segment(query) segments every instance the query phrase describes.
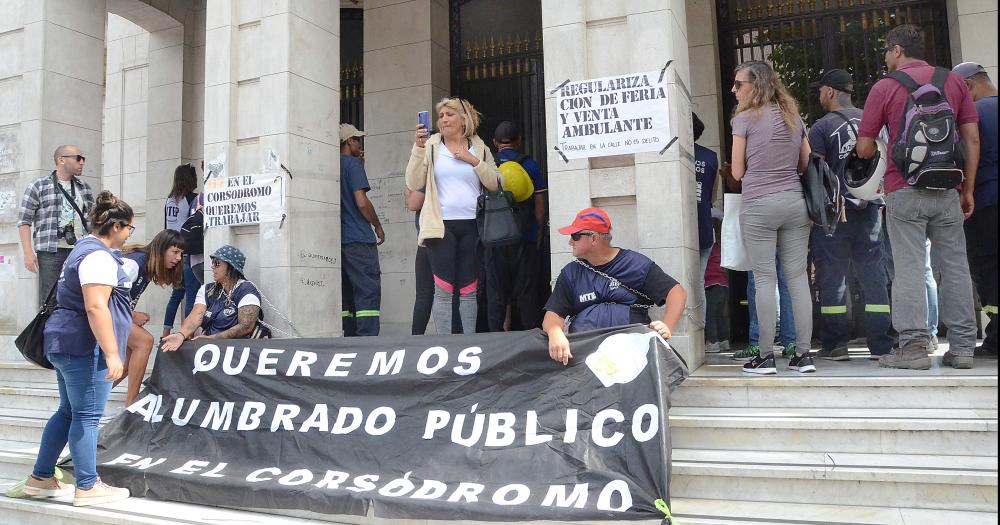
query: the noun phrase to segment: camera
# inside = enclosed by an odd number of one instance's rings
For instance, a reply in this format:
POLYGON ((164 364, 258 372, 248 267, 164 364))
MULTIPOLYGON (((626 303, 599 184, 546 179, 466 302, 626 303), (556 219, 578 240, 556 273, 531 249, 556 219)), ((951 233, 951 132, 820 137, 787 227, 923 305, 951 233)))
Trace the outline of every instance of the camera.
POLYGON ((78 239, 75 233, 74 223, 69 223, 63 227, 58 230, 58 238, 63 238, 67 244, 71 246, 75 245, 78 239))

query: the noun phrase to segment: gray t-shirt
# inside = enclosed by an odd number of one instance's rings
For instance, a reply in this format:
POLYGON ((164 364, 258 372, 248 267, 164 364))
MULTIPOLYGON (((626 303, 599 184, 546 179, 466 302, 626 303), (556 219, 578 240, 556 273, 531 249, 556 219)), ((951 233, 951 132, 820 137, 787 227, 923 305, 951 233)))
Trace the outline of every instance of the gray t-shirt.
POLYGON ((799 118, 797 127, 791 129, 786 125, 777 106, 767 106, 758 110, 750 110, 739 113, 733 120, 733 136, 746 137, 746 161, 747 169, 742 182, 743 201, 785 191, 794 191, 803 192, 797 168, 802 139, 806 136, 804 124, 799 118))
POLYGON ((847 192, 843 173, 847 158, 855 146, 857 137, 856 132, 862 117, 862 110, 854 107, 837 110, 853 122, 853 128, 840 116, 833 112, 829 112, 811 127, 808 134, 808 138, 812 151, 823 156, 833 172, 838 175, 848 205, 856 209, 862 209, 866 207, 868 202, 853 197, 847 192))

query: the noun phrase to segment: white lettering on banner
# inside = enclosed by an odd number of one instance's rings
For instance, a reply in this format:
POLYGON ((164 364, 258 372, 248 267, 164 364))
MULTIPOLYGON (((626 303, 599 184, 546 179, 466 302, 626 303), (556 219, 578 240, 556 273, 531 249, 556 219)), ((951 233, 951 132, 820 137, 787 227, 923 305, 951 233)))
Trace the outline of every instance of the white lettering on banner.
POLYGON ((253 224, 280 221, 284 215, 285 180, 283 174, 265 173, 263 174, 241 175, 222 178, 218 177, 210 179, 205 183, 205 228, 243 224, 253 224))
MULTIPOLYGON (((481 483, 462 481, 447 483, 438 480, 422 478, 409 470, 399 477, 391 478, 369 473, 356 475, 336 470, 312 470, 308 468, 294 468, 286 471, 278 467, 254 468, 245 478, 246 483, 275 483, 282 486, 299 487, 310 484, 315 488, 329 490, 344 490, 358 493, 375 491, 381 496, 422 500, 445 500, 452 503, 477 503, 482 498, 500 506, 512 506, 528 504, 535 495, 535 503, 543 507, 572 508, 583 509, 594 491, 600 489, 596 496, 598 510, 614 512, 627 512, 632 506, 633 499, 628 483, 623 480, 612 480, 601 486, 584 483, 568 485, 553 484, 542 488, 545 494, 533 494, 530 486, 520 483, 512 483, 489 488, 481 483)), ((169 471, 173 474, 220 478, 227 477, 222 473, 229 465, 223 462, 213 464, 208 461, 192 459, 169 471)), ((124 453, 102 465, 121 465, 141 470, 164 463, 168 458, 156 458, 124 453)))
POLYGON ((658 70, 651 72, 569 82, 559 88, 557 98, 557 133, 559 150, 569 159, 628 154, 651 151, 659 151, 671 140, 667 83, 658 70))
MULTIPOLYGON (((257 358, 257 366, 252 372, 259 376, 312 377, 314 365, 319 364, 320 358, 317 353, 298 350, 292 351, 279 348, 261 348, 257 358)), ((216 344, 204 344, 196 350, 193 360, 192 375, 215 371, 221 364, 223 374, 235 376, 244 372, 252 352, 249 347, 243 347, 238 355, 236 347, 228 345, 224 351, 216 344)), ((407 349, 401 349, 391 352, 378 352, 373 355, 364 375, 398 375, 407 363, 407 349)), ((414 364, 416 371, 424 375, 434 375, 444 370, 452 361, 452 352, 443 347, 435 346, 422 351, 414 364)), ((458 365, 447 370, 458 376, 468 376, 480 371, 482 347, 472 346, 460 350, 454 360, 458 365)), ((324 356, 325 364, 323 377, 348 377, 352 372, 358 353, 335 353, 330 356, 324 356)))

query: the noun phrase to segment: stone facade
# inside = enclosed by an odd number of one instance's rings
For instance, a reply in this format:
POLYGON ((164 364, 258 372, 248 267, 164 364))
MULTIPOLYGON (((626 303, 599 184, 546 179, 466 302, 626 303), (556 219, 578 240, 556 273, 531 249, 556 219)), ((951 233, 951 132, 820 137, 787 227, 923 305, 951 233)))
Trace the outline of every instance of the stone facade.
MULTIPOLYGON (((14 219, 22 190, 33 179, 51 171, 51 151, 60 143, 80 144, 88 158, 85 176, 92 186, 108 188, 125 197, 138 210, 136 240, 147 240, 162 226, 162 208, 175 165, 225 156, 229 175, 259 172, 270 149, 278 153, 293 175, 288 183, 285 222, 211 230, 207 247, 231 242, 248 253, 248 274, 277 308, 289 317, 303 336, 340 334, 339 189, 338 163, 340 7, 364 8, 363 50, 367 171, 372 185, 371 196, 388 235, 379 251, 383 275, 382 333, 408 333, 413 295, 413 257, 416 249, 413 216, 402 205, 402 175, 413 136, 414 115, 450 93, 449 4, 446 0, 291 0, 276 2, 245 0, 0 0, 0 198, 14 199, 0 207, 0 256, 15 263, 0 269, 0 341, 9 340, 34 315, 35 276, 23 268, 14 219)), ((606 208, 614 219, 616 244, 645 252, 691 291, 698 285, 692 137, 687 116, 694 109, 707 125, 701 143, 718 151, 723 141, 722 97, 730 95, 720 83, 715 3, 709 0, 541 0, 546 84, 662 68, 668 62, 670 113, 678 141, 662 155, 650 153, 565 162, 552 152, 548 158, 551 204, 553 272, 570 260, 569 248, 555 230, 582 208, 594 205, 606 208)), ((978 28, 996 22, 996 2, 947 0, 954 61, 978 60, 996 77, 996 32, 978 28)), ((693 368, 703 361, 698 295, 690 292, 686 312, 674 341, 693 368)), ((157 320, 168 291, 151 292, 143 305, 157 320)), ((554 119, 554 94, 546 96, 546 117, 554 119)), ((557 142, 550 126, 548 144, 557 142)))

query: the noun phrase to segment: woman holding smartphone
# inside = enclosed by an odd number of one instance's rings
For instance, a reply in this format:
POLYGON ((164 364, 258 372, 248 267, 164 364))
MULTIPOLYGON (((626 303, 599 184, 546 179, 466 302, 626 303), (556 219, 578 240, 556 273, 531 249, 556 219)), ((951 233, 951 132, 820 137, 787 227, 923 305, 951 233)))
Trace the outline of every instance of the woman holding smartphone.
POLYGON ((442 99, 436 106, 439 132, 432 135, 424 122, 417 124, 414 143, 406 170, 406 186, 411 191, 425 191, 425 200, 420 212, 418 244, 427 247, 435 288, 432 314, 438 335, 456 332, 451 319, 455 292, 459 294, 459 308, 463 333, 474 333, 476 328, 479 266, 476 208, 482 186, 491 191, 498 190, 500 174, 490 150, 476 134, 481 116, 468 101, 453 97, 442 99))

